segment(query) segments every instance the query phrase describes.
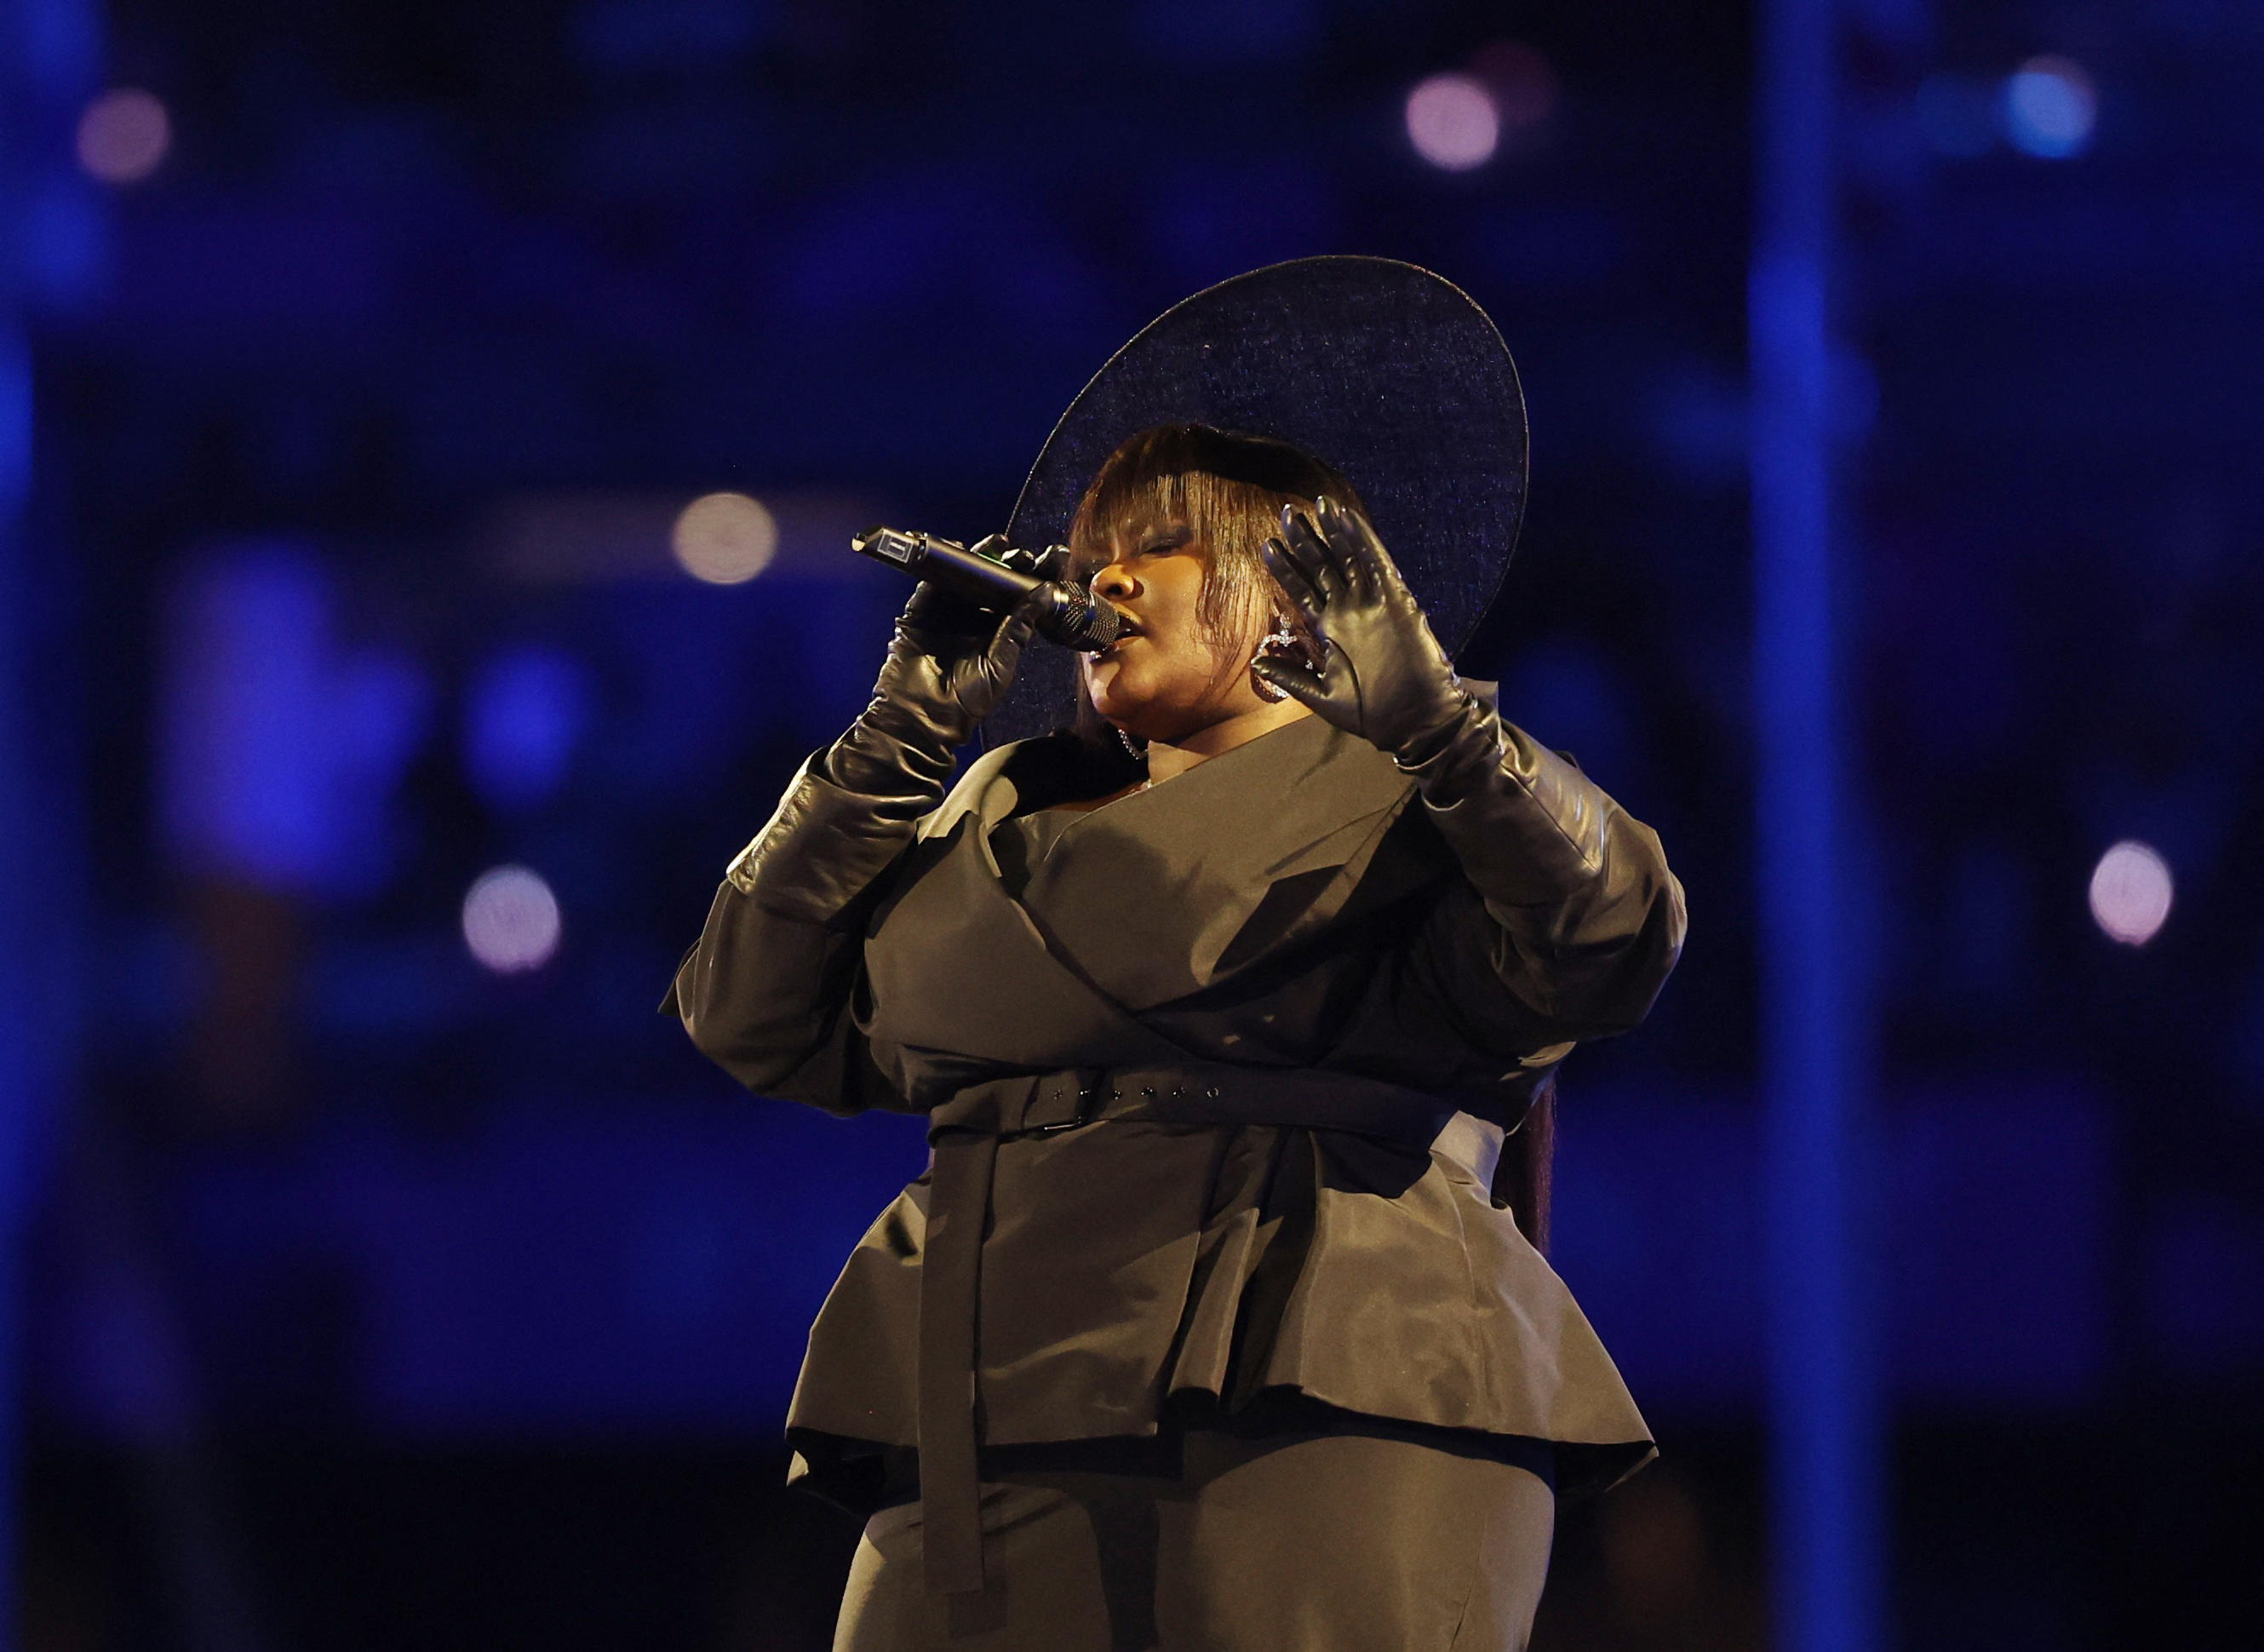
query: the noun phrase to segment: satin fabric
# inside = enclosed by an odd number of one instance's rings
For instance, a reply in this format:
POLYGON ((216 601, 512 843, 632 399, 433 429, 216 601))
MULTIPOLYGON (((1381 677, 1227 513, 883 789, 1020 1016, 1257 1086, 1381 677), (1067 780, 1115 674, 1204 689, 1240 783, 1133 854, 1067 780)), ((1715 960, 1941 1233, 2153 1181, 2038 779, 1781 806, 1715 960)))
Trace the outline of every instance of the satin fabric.
MULTIPOLYGON (((840 1110, 933 1108, 969 1087, 1026 1073, 1201 1061, 1334 1071, 1464 1097, 1472 1123, 1423 1151, 1333 1131, 1115 1123, 998 1142, 982 1248, 976 1394, 987 1445, 1150 1433, 1172 1393, 1214 1394, 1230 1405, 1274 1386, 1382 1417, 1560 1442, 1563 1484, 1606 1482, 1650 1454, 1648 1430, 1566 1288, 1488 1196, 1484 1145, 1576 1040, 1630 1027, 1644 1013, 1680 947, 1680 897, 1651 835, 1562 763, 1549 777, 1613 828, 1562 899, 1535 902, 1527 877, 1507 903, 1478 888, 1388 756, 1308 718, 1072 821, 1009 891, 992 836, 1017 815, 1086 791, 1074 741, 1033 741, 984 756, 889 865, 838 899, 764 901, 727 884, 672 997, 701 1047, 756 1088, 840 1110)), ((924 1178, 883 1212, 849 1260, 816 1326, 788 1424, 807 1470, 845 1503, 869 1499, 874 1447, 915 1445, 919 1279, 928 1208, 924 1178)), ((854 806, 807 775, 784 806, 814 818, 854 806)))
POLYGON ((1525 1467, 1401 1438, 1331 1430, 1252 1440, 1206 1430, 1186 1435, 1172 1473, 1069 1466, 1009 1469, 982 1488, 982 1525, 993 1583, 979 1603, 929 1593, 922 1585, 923 1509, 916 1501, 883 1508, 869 1519, 853 1560, 833 1646, 840 1652, 1522 1652, 1542 1587, 1555 1520, 1549 1486, 1525 1467))

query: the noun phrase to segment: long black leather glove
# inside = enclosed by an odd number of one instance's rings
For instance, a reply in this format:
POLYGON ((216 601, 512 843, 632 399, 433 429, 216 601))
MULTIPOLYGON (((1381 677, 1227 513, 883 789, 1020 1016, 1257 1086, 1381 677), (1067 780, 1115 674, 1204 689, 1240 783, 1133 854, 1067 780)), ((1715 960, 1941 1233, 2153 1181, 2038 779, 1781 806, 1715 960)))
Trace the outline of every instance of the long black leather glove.
MULTIPOLYGON (((1513 727, 1460 680, 1392 559, 1363 515, 1324 497, 1312 514, 1285 508, 1281 537, 1265 547, 1265 563, 1323 652, 1318 664, 1261 655, 1252 670, 1324 719, 1382 747, 1416 781, 1433 821, 1498 918, 1559 957, 1655 928, 1646 950, 1670 965, 1681 937, 1681 898, 1651 831, 1629 819, 1575 767, 1513 727)), ((1658 981, 1639 993, 1638 1016, 1658 981)))
MULTIPOLYGON (((1475 700, 1459 680, 1404 579, 1364 516, 1324 496, 1313 515, 1285 506, 1281 537, 1269 542, 1260 552, 1267 567, 1324 652, 1319 666, 1300 668, 1278 654, 1261 655, 1252 669, 1265 680, 1302 702, 1324 718, 1391 753, 1411 770, 1440 751, 1468 718, 1475 700)), ((1425 795, 1441 805, 1453 800, 1433 792, 1450 777, 1433 772, 1425 795)))
POLYGON ((1012 682, 1022 650, 1034 633, 1035 610, 1020 606, 1000 619, 925 581, 918 586, 899 620, 871 702, 826 755, 824 768, 836 783, 870 797, 940 801, 957 753, 996 708, 1012 682))
POLYGON ((1034 612, 1020 607, 1000 619, 923 582, 900 617, 871 702, 834 745, 803 766, 768 825, 733 862, 726 877, 732 885, 778 914, 823 922, 840 913, 911 841, 918 820, 942 800, 956 755, 1005 695, 1034 626, 1034 612))

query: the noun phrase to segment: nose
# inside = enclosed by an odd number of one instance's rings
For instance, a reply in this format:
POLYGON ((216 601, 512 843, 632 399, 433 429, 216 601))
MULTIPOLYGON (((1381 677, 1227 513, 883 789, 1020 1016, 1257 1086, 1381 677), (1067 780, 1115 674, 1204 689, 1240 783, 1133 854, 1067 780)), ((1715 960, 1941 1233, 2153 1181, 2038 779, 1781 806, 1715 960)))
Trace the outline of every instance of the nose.
POLYGON ((1093 573, 1087 588, 1096 597, 1114 600, 1124 600, 1136 593, 1138 587, 1128 569, 1121 563, 1113 563, 1093 573))

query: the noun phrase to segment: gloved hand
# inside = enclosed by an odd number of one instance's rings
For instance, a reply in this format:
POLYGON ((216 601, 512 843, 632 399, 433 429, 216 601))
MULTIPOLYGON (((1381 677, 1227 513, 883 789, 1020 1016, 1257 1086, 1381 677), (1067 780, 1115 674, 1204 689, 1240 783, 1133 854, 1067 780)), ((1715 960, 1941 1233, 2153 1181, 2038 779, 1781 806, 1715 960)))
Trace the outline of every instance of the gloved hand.
POLYGON ((764 829, 729 865, 725 877, 731 885, 777 915, 820 923, 835 920, 895 860, 914 836, 918 820, 942 800, 957 751, 1002 700, 1034 627, 1034 615, 1019 607, 1001 620, 930 584, 922 583, 900 617, 871 702, 834 745, 806 763, 764 829))
POLYGON ((1458 796, 1470 764, 1488 762, 1497 744, 1491 716, 1460 680, 1399 571, 1363 514, 1324 496, 1312 514, 1285 506, 1281 535, 1260 551, 1266 564, 1324 654, 1317 667, 1267 652, 1253 661, 1252 673, 1332 724, 1378 746, 1421 778, 1426 798, 1444 807, 1458 796))
POLYGON ((875 797, 940 798, 958 748, 966 744, 1003 699, 1035 624, 1034 611, 1026 603, 999 618, 930 583, 921 583, 899 619, 870 704, 823 759, 826 777, 848 790, 875 797))
POLYGON ((1374 529, 1361 515, 1323 498, 1313 518, 1285 509, 1282 538, 1266 548, 1265 563, 1325 654, 1317 667, 1261 655, 1251 669, 1334 724, 1382 746, 1416 782, 1432 821, 1504 933, 1495 968, 1517 1001, 1552 1022, 1551 1041, 1622 1030, 1642 1018, 1678 952, 1683 931, 1682 896, 1650 830, 1629 818, 1571 762, 1541 746, 1462 685, 1374 529))
MULTIPOLYGON (((1615 887, 1615 804, 1572 765, 1517 730, 1461 682, 1395 564, 1363 515, 1324 498, 1313 515, 1285 508, 1282 536, 1265 547, 1265 563, 1325 654, 1317 667, 1265 654, 1253 662, 1252 671, 1332 723, 1385 749, 1415 781, 1434 821, 1483 894, 1506 906, 1556 903, 1615 887)), ((1569 908, 1561 908, 1552 923, 1570 923, 1569 908)))

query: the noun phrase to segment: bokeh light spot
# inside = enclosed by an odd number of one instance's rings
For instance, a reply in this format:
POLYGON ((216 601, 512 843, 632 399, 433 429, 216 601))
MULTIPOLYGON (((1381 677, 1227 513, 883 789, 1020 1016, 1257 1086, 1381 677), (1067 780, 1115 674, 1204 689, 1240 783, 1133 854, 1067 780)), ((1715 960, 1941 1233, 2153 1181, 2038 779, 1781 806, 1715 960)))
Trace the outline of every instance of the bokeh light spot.
POLYGON ((1480 166, 1493 156, 1500 137, 1500 117, 1491 94, 1482 82, 1468 75, 1448 73, 1432 76, 1420 83, 1410 92, 1405 107, 1405 123, 1410 142, 1422 159, 1443 170, 1459 171, 1480 166))
POLYGON ((466 943, 476 961, 498 973, 519 973, 539 968, 555 954, 562 932, 559 906, 551 890, 540 875, 525 866, 509 864, 491 869, 474 882, 462 904, 461 922, 466 943))
POLYGON ((2079 155, 2088 144, 2096 116, 2096 95, 2087 73, 2068 58, 2047 55, 2031 59, 2006 81, 2003 106, 2006 135, 2016 148, 2039 158, 2061 159, 2079 155))
POLYGON ((149 176, 163 160, 171 142, 170 118, 163 104, 148 91, 122 86, 100 94, 83 111, 76 129, 76 149, 83 168, 98 179, 112 184, 131 184, 149 176))
POLYGON ((2148 844, 2128 839, 2110 847, 2097 863, 2089 884, 2089 904, 2093 916, 2102 931, 2115 941, 2133 946, 2144 945, 2159 931, 2171 908, 2173 885, 2170 870, 2161 855, 2148 844))
POLYGON ((678 516, 672 533, 672 549, 679 564, 695 578, 710 584, 736 585, 754 579, 768 565, 778 549, 778 528, 772 512, 758 500, 741 492, 709 493, 693 500, 678 516))

